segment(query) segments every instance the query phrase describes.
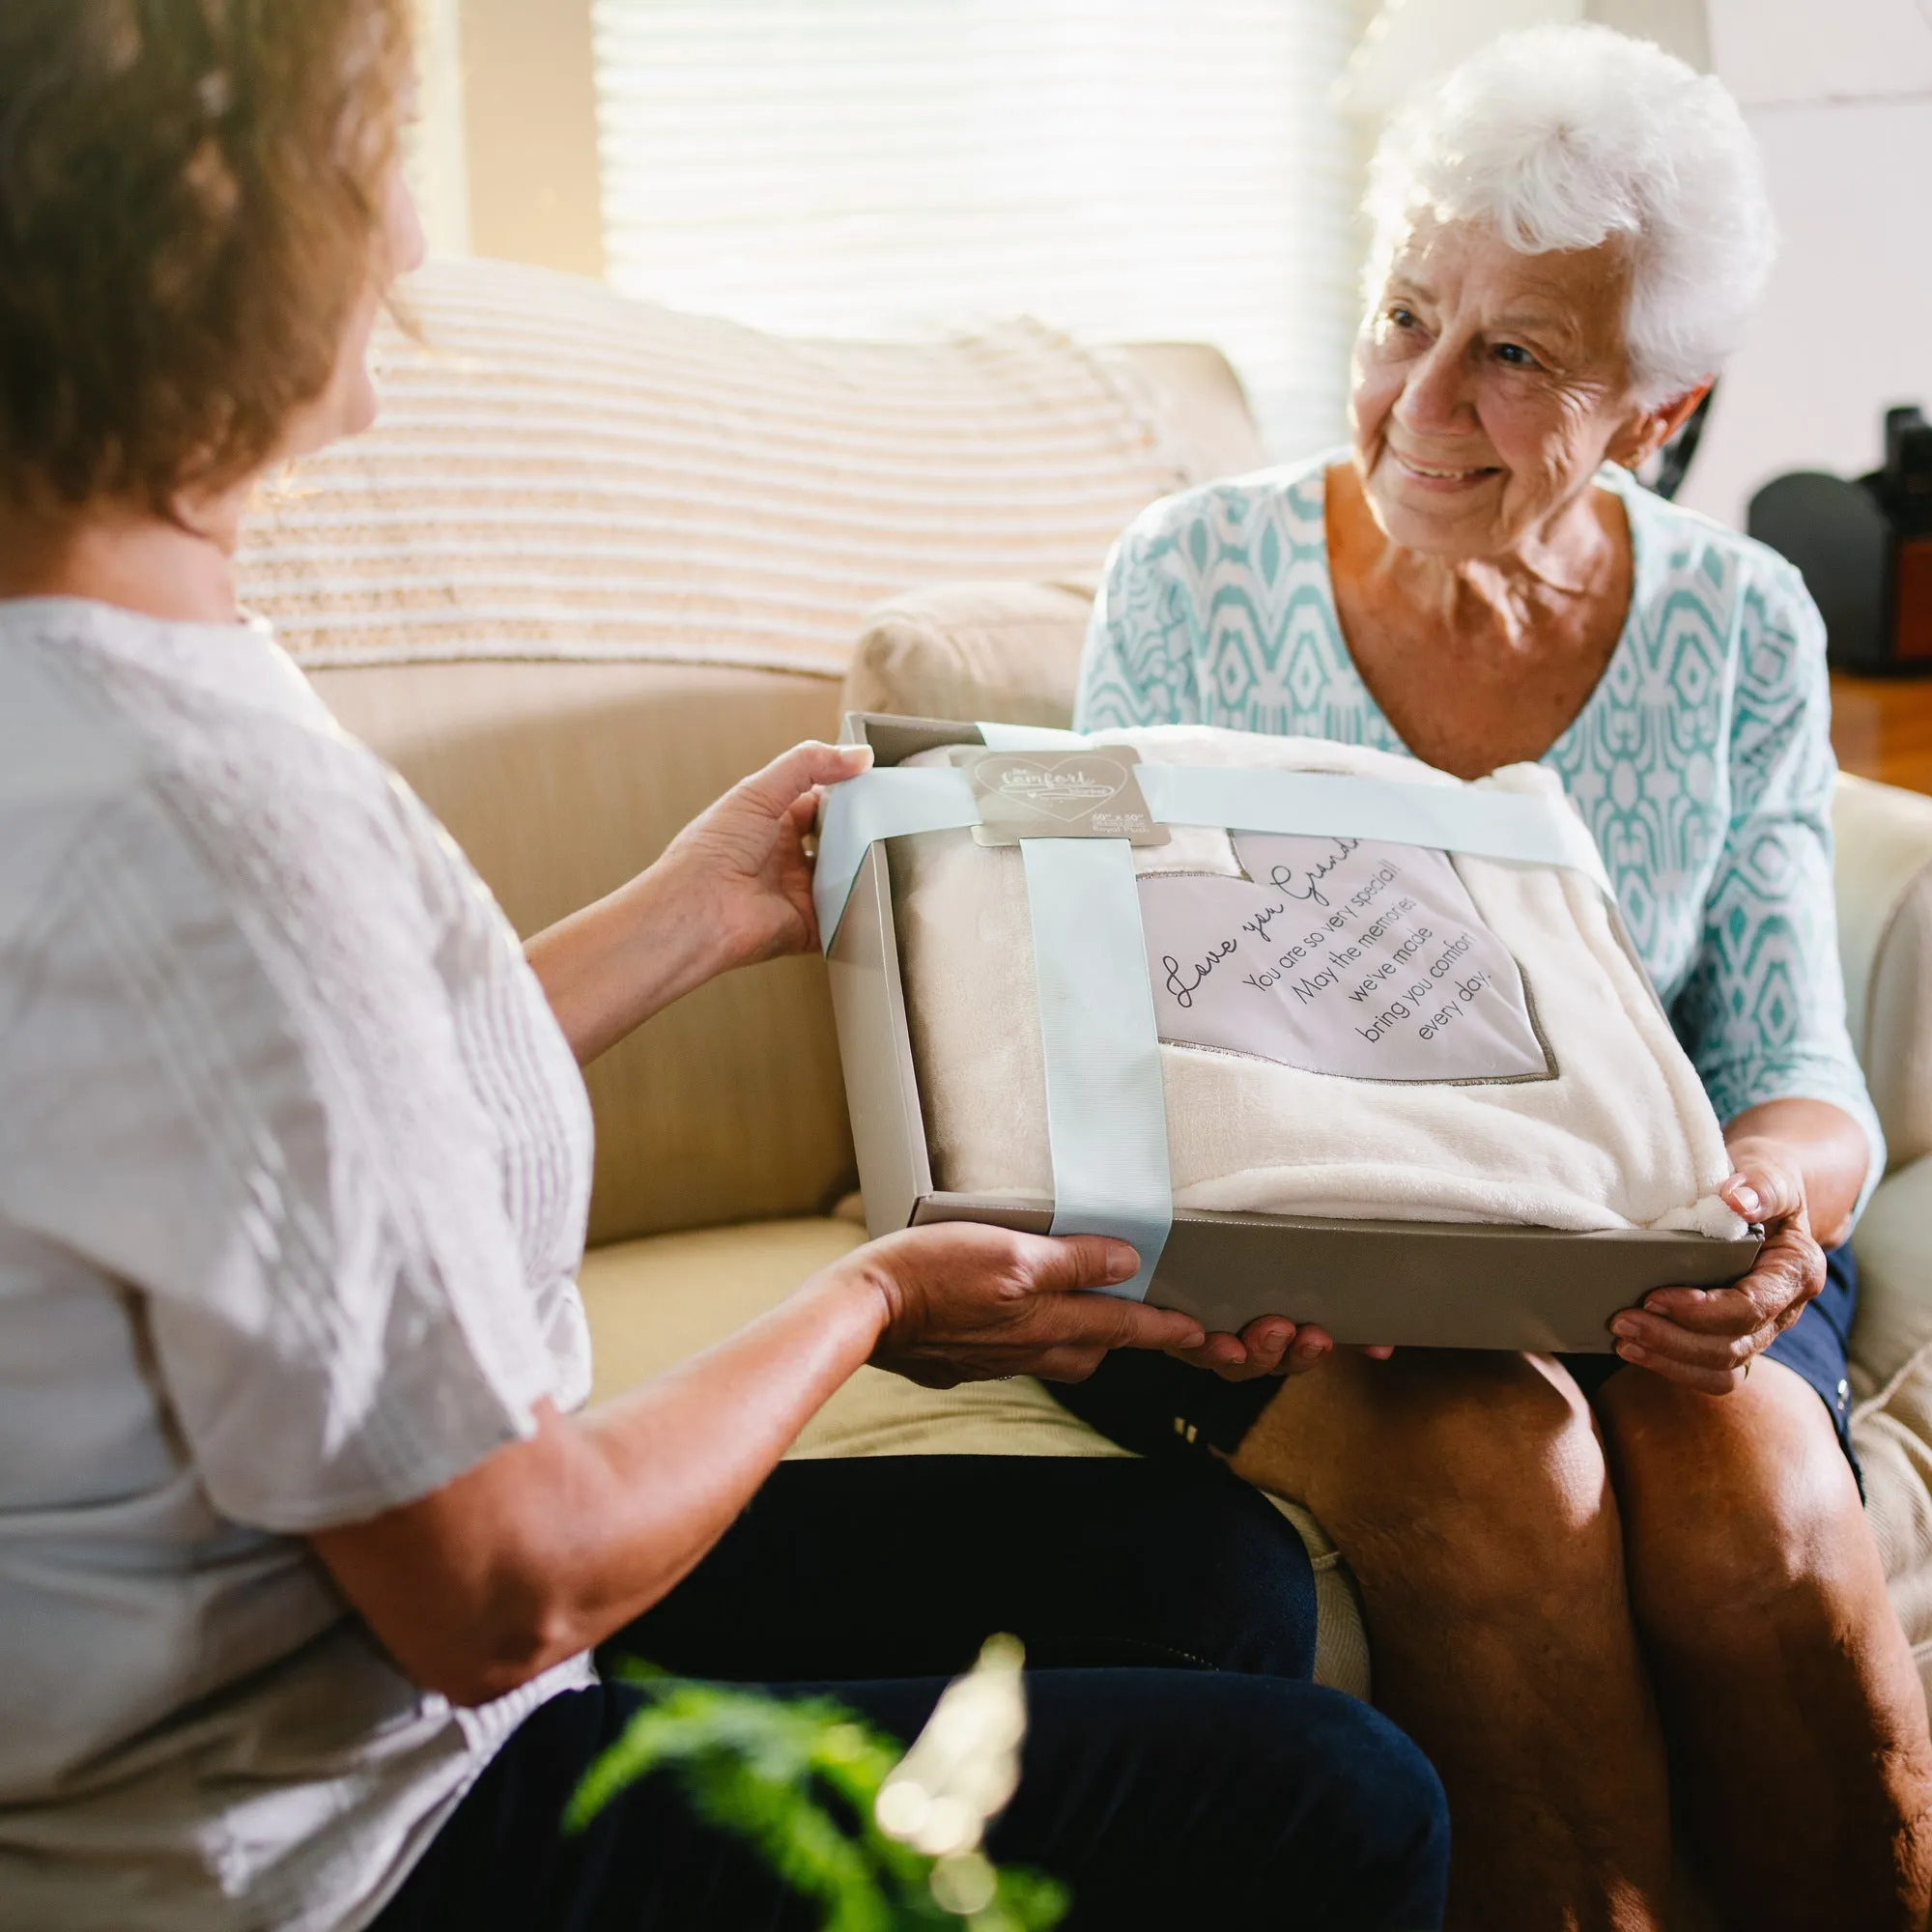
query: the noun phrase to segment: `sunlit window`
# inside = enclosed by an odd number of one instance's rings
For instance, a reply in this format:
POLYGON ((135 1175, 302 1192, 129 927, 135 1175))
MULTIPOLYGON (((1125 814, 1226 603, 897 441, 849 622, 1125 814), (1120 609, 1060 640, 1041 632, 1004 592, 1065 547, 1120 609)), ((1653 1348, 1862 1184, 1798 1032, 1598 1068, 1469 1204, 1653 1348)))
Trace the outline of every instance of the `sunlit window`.
POLYGON ((1298 454, 1338 434, 1359 247, 1354 213, 1364 157, 1360 133, 1333 99, 1333 84, 1362 25, 1354 0, 595 0, 609 271, 626 292, 793 332, 890 334, 1023 311, 1092 339, 1208 339, 1236 359, 1275 451, 1298 454))

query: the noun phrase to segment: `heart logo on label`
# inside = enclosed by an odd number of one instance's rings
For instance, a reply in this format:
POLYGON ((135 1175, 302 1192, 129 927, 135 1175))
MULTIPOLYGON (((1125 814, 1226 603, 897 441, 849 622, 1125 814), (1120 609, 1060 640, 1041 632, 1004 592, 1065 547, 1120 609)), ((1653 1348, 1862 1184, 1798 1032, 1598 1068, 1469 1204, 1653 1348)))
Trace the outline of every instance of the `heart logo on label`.
POLYGON ((981 764, 975 778, 983 792, 1041 811, 1069 823, 1096 810, 1128 787, 1128 771, 1116 760, 1084 753, 1069 753, 1054 761, 1019 756, 991 767, 981 764))

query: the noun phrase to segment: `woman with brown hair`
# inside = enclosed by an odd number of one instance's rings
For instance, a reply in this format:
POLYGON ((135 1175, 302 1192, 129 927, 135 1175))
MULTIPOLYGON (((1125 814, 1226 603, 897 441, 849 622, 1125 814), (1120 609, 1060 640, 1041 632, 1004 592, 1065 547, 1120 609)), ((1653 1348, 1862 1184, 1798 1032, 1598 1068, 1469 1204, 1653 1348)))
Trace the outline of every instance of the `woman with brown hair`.
POLYGON ((1306 1560, 1265 1505, 1234 1483, 1108 1462, 1076 1479, 849 1464, 773 1469, 813 1408, 867 1359, 923 1379, 1088 1373, 1108 1348, 1200 1345, 1187 1319, 1088 1293, 1133 1271, 1121 1244, 943 1227, 862 1247, 742 1333, 657 1382, 584 1413, 588 1347, 576 1286, 589 1183, 589 1113, 577 1066, 711 975, 815 942, 803 833, 817 786, 853 774, 858 753, 808 744, 735 787, 633 883, 524 947, 422 806, 332 722, 268 633, 237 611, 232 553, 253 480, 373 416, 367 338, 389 283, 420 248, 395 153, 410 71, 406 0, 9 0, 0 13, 0 1922, 25 1928, 780 1927, 806 1922, 802 1902, 654 1777, 566 1841, 562 1802, 640 1696, 597 1678, 591 1648, 625 1634, 668 1663, 709 1642, 732 1675, 809 1679, 905 1737, 986 1629, 1061 1634, 1059 1666, 1035 1672, 1024 1780, 991 1845, 1071 1881, 1077 1923, 1418 1927, 1439 1917, 1446 1836, 1434 1775, 1392 1725, 1312 1684, 1289 1635, 1308 1608, 1306 1560), (1216 1592, 1127 1596, 1137 1542, 1219 1565, 1216 1592), (1000 1549, 1005 1567, 958 1577, 960 1546, 1000 1549), (889 1656, 859 1640, 884 1607, 900 1640, 889 1656))

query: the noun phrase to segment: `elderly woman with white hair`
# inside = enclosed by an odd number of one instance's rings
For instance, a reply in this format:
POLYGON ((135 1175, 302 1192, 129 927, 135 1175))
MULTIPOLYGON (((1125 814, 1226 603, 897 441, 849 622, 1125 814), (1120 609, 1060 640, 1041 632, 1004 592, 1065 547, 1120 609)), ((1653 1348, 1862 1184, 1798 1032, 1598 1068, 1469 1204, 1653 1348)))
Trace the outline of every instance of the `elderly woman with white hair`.
POLYGON ((1255 1483, 1310 1503, 1354 1568, 1374 1642, 1378 1698, 1430 1752, 1449 1790, 1457 1837, 1451 1922, 1483 1927, 1657 1925, 1669 1885, 1673 1806, 1732 1920, 1756 1927, 1923 1927, 1932 1879, 1932 1765, 1925 1702, 1863 1518, 1846 1425, 1845 1348, 1856 1289, 1846 1238, 1884 1150, 1846 1032, 1833 929, 1829 808, 1833 780, 1821 624, 1795 572, 1762 548, 1652 495, 1631 475, 1686 421, 1742 334, 1769 273, 1775 240, 1753 143, 1730 96, 1656 47, 1599 28, 1544 28, 1499 41, 1397 123, 1378 154, 1371 203, 1378 233, 1353 370, 1351 448, 1156 503, 1120 540, 1097 604, 1076 715, 1084 729, 1189 722, 1368 744, 1470 778, 1521 759, 1548 764, 1598 837, 1633 938, 1726 1128, 1733 1206, 1770 1231, 1754 1272, 1726 1291, 1665 1290, 1616 1320, 1616 1355, 1569 1359, 1436 1351, 1332 1351, 1325 1334, 1271 1321, 1196 1350, 1196 1366, 1117 1361, 1065 1402, 1130 1444, 1213 1444, 1255 1483))

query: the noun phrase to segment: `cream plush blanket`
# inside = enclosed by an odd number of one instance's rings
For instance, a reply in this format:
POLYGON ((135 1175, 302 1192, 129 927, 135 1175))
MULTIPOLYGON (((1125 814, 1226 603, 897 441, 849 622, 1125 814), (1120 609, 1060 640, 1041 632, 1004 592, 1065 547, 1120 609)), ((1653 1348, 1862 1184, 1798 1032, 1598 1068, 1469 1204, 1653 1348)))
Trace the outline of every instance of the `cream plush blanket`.
MULTIPOLYGON (((1653 1226, 1734 1236, 1743 1225, 1713 1192, 1730 1170, 1716 1115, 1643 975, 1623 945, 1593 882, 1576 872, 1324 839, 1285 840, 1177 828, 1170 843, 1134 851, 1154 984, 1175 1204, 1181 1208, 1516 1223, 1583 1231, 1653 1226)), ((943 1190, 1051 1198, 1053 1184, 1027 892, 1019 849, 984 847, 962 830, 895 839, 890 848, 914 1053, 937 1184, 943 1190)), ((1461 781, 1405 757, 1324 742, 1176 726, 1098 734, 1089 743, 1131 746, 1148 762, 1349 773, 1452 787, 1461 781)), ((1563 796, 1552 774, 1520 764, 1479 782, 1489 788, 1563 796)))

